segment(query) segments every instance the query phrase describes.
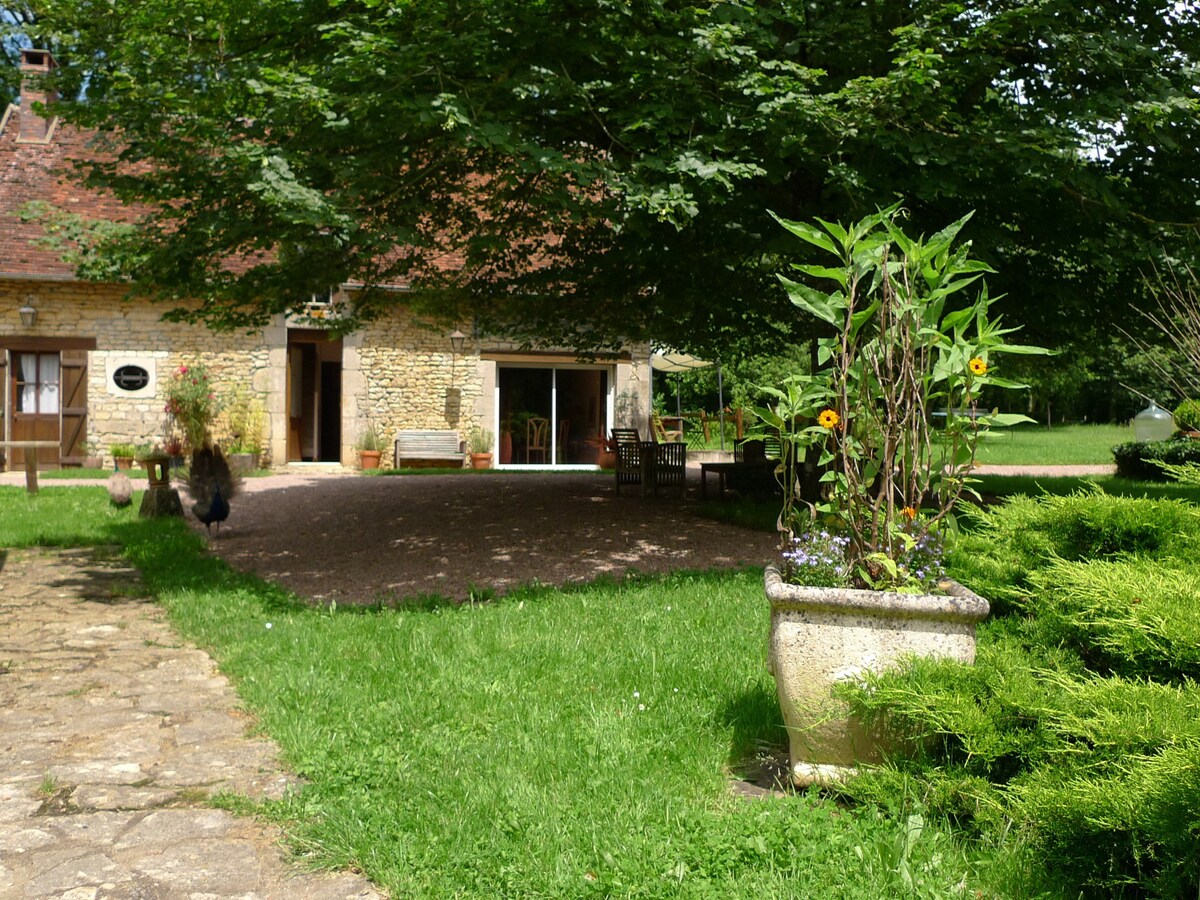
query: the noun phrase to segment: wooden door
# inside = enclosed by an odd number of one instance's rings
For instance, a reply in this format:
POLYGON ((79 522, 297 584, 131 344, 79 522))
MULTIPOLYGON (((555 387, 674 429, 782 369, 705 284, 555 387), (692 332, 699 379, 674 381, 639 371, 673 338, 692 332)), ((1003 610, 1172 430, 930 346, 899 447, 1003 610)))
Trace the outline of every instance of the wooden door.
MULTIPOLYGON (((0 348, 0 440, 8 439, 8 398, 9 394, 8 365, 8 353, 4 348, 0 348)), ((12 453, 5 448, 0 447, 0 471, 10 468, 8 463, 12 453)))
MULTIPOLYGON (((12 353, 9 378, 11 389, 9 396, 12 411, 10 431, 10 440, 61 441, 61 362, 59 352, 19 351, 12 353)), ((38 452, 39 467, 56 467, 59 463, 59 451, 53 447, 35 451, 16 449, 11 452, 9 468, 24 467, 25 452, 38 452)))

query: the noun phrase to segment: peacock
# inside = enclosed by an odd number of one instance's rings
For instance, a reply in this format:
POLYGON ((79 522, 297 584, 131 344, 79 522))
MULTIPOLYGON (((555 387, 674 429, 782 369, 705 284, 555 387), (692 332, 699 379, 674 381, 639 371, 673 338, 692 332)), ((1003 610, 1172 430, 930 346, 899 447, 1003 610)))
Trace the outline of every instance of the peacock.
POLYGON ((193 500, 192 511, 210 533, 214 522, 218 527, 229 516, 230 502, 241 488, 241 477, 232 471, 219 446, 206 445, 193 451, 187 479, 188 489, 193 500))

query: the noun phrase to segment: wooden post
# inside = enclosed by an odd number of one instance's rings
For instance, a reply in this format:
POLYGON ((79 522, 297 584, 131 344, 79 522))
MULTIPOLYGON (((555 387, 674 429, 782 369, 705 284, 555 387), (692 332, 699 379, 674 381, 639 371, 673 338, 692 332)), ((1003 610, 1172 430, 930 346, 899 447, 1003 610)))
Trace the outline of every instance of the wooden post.
POLYGON ((27 492, 32 495, 38 493, 37 464, 37 450, 43 448, 57 448, 61 445, 58 441, 32 440, 12 440, 10 441, 0 441, 0 447, 8 449, 20 449, 24 451, 24 464, 26 476, 26 484, 27 492))

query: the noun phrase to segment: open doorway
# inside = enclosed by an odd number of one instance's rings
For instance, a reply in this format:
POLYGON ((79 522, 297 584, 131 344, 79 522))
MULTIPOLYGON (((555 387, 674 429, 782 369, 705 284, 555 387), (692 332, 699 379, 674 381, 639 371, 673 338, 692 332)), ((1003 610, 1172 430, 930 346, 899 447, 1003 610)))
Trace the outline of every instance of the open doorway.
POLYGON ((288 331, 287 376, 287 399, 288 419, 287 462, 341 462, 341 431, 342 339, 331 339, 325 331, 292 329, 288 331))

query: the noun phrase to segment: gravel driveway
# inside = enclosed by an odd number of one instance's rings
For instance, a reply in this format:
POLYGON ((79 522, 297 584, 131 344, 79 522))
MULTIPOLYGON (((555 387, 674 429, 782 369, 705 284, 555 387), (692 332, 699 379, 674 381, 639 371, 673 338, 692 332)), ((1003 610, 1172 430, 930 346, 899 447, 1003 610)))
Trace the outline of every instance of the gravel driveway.
POLYGON ((776 535, 744 529, 701 518, 696 501, 664 496, 642 499, 634 487, 617 497, 612 477, 586 473, 498 473, 478 476, 442 475, 373 477, 325 476, 304 479, 286 475, 246 480, 246 491, 234 500, 229 520, 211 540, 211 548, 229 563, 317 600, 359 603, 434 594, 465 600, 473 587, 502 593, 530 581, 558 585, 631 572, 661 572, 682 568, 703 569, 765 564, 774 554, 776 535))

